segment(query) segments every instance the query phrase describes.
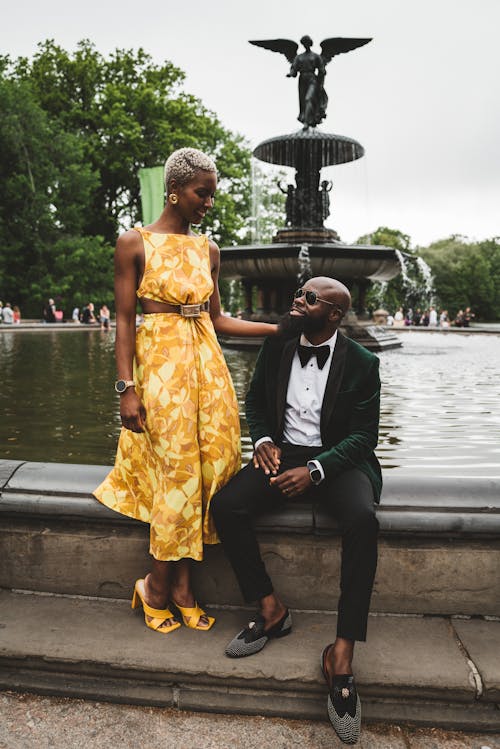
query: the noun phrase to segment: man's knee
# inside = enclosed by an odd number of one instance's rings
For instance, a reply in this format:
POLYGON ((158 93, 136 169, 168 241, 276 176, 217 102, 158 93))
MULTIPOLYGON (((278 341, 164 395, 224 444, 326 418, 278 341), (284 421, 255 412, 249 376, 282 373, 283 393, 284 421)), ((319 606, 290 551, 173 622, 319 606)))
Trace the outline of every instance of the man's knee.
POLYGON ((347 525, 349 530, 354 531, 367 537, 377 536, 378 534, 379 525, 375 510, 375 505, 364 503, 364 504, 357 506, 355 510, 351 515, 347 525))
POLYGON ((247 469, 243 468, 222 488, 215 494, 211 501, 210 507, 213 518, 216 525, 224 522, 236 514, 248 513, 248 499, 251 494, 246 479, 247 469))

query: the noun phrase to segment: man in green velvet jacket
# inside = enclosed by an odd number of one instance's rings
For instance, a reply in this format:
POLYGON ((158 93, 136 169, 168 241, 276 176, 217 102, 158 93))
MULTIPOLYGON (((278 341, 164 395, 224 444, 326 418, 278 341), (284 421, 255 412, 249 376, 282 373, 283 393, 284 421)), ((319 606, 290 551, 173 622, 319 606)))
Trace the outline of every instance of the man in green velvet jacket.
POLYGON ((331 722, 341 739, 350 744, 360 733, 360 704, 352 672, 354 641, 366 639, 368 612, 376 567, 378 524, 375 514, 375 503, 379 501, 382 483, 380 466, 374 452, 378 438, 380 395, 379 362, 376 356, 342 334, 338 328, 350 305, 350 294, 346 287, 334 279, 319 277, 308 280, 296 293, 289 313, 281 324, 280 335, 266 340, 260 352, 246 401, 246 414, 254 449, 253 461, 238 473, 212 500, 211 509, 219 535, 246 601, 258 601, 259 613, 226 647, 228 657, 248 656, 261 650, 269 640, 289 634, 292 628, 291 614, 275 592, 262 560, 253 525, 253 518, 258 514, 284 507, 295 499, 320 503, 337 519, 342 536, 342 563, 336 640, 324 649, 322 657, 323 672, 329 688, 328 711, 331 722))

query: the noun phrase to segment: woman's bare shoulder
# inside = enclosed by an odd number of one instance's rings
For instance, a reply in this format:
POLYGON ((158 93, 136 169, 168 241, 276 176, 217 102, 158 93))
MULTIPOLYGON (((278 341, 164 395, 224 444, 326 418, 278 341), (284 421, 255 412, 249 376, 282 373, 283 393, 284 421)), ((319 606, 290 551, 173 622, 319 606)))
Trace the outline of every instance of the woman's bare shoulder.
POLYGON ((212 239, 207 237, 210 253, 216 255, 214 256, 218 256, 220 255, 220 251, 219 247, 216 242, 212 239))
POLYGON ((126 256, 135 255, 141 251, 143 246, 142 236, 139 232, 133 229, 130 229, 119 236, 116 243, 116 251, 119 255, 126 256))
POLYGON ((218 268, 220 264, 220 250, 217 244, 212 239, 208 238, 209 252, 211 265, 213 270, 218 268))

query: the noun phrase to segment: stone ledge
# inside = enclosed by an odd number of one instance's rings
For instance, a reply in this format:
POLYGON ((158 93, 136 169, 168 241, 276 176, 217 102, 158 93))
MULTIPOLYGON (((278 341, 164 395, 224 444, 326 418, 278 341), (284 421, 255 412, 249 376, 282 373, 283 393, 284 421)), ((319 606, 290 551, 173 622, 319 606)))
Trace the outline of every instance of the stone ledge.
MULTIPOLYGON (((379 612, 449 615, 500 615, 500 543, 498 530, 500 495, 496 481, 486 480, 470 482, 448 479, 406 478, 388 475, 382 505, 377 509, 381 527, 379 562, 372 601, 372 611, 379 612)), ((148 525, 107 509, 89 494, 108 472, 107 467, 0 461, 3 488, 0 494, 0 555, 5 561, 0 567, 0 587, 25 588, 27 579, 32 590, 62 594, 128 598, 131 582, 148 570, 148 525)), ((340 538, 334 521, 314 506, 295 504, 285 512, 278 512, 259 518, 258 529, 263 556, 274 583, 290 606, 305 610, 336 610, 340 569, 340 538)), ((241 594, 221 547, 206 547, 204 564, 193 564, 196 589, 203 593, 204 600, 216 604, 241 605, 241 594)))
MULTIPOLYGON (((203 634, 183 628, 165 637, 145 628, 141 612, 133 612, 127 602, 15 593, 0 591, 0 623, 3 629, 0 650, 0 687, 122 702, 177 707, 183 709, 325 719, 326 690, 319 667, 319 656, 324 645, 335 638, 336 617, 330 614, 294 613, 294 630, 289 637, 271 642, 262 653, 247 659, 228 659, 222 654, 225 645, 248 618, 248 611, 213 611, 218 620, 213 630, 203 634)), ((467 660, 456 641, 449 618, 370 616, 368 643, 357 644, 354 665, 366 720, 411 721, 423 725, 489 730, 499 730, 500 720, 496 692, 484 684, 479 700, 467 660)), ((496 654, 500 647, 500 622, 491 623, 487 642, 481 644, 489 658, 492 678, 498 684, 500 673, 496 654)))
MULTIPOLYGON (((382 499, 377 511, 382 534, 410 534, 482 537, 498 537, 500 530, 500 480, 485 478, 458 479, 422 476, 399 476, 386 471, 382 499)), ((91 497, 91 492, 103 479, 111 468, 106 466, 8 461, 0 461, 0 513, 19 516, 67 517, 120 525, 133 525, 139 522, 110 510, 91 497)), ((295 503, 285 512, 277 512, 259 518, 258 526, 261 531, 330 534, 338 532, 336 522, 319 508, 305 504, 295 503)))

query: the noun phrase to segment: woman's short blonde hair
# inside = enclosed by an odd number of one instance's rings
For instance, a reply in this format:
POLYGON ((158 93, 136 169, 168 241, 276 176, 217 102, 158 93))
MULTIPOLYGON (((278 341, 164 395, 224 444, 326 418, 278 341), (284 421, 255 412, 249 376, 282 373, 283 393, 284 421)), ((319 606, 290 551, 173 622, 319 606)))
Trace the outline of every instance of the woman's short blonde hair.
POLYGON ((216 173, 216 166, 214 160, 198 149, 185 147, 177 150, 172 153, 165 162, 164 171, 164 182, 167 195, 169 194, 169 183, 173 178, 179 186, 185 185, 194 177, 195 173, 199 170, 216 173))

